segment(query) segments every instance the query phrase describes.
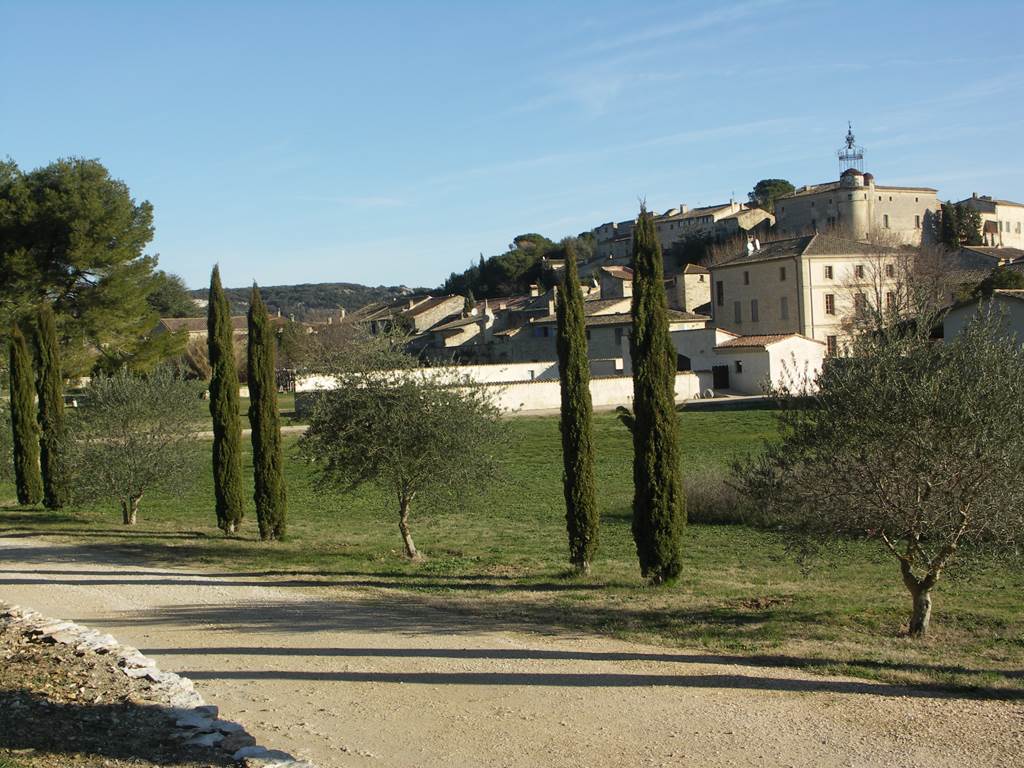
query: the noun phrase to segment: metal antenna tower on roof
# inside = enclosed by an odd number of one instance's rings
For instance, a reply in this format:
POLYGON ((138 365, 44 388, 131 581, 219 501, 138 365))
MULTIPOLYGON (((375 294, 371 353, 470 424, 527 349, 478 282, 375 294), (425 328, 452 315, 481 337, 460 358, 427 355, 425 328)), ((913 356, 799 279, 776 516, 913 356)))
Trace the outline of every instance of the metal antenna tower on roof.
POLYGON ((837 151, 837 157, 839 161, 840 169, 840 174, 851 169, 863 172, 863 165, 864 151, 863 147, 857 145, 852 129, 852 123, 848 122, 848 130, 845 140, 845 145, 837 151))

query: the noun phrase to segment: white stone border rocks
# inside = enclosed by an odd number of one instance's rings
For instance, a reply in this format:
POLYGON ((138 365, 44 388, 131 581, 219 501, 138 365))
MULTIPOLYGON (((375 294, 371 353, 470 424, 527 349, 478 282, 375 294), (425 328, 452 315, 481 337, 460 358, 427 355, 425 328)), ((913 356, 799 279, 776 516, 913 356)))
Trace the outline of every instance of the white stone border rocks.
POLYGON ((256 740, 239 723, 219 718, 218 707, 207 704, 195 690, 192 681, 174 673, 161 671, 153 660, 141 654, 136 648, 119 644, 113 636, 70 622, 51 619, 32 610, 0 601, 0 625, 18 628, 28 637, 38 642, 68 645, 74 648, 76 655, 83 656, 90 653, 115 656, 117 668, 130 678, 146 678, 153 684, 152 689, 164 705, 168 720, 168 727, 188 744, 219 749, 228 754, 244 768, 316 768, 312 763, 300 760, 285 752, 256 745, 256 740))

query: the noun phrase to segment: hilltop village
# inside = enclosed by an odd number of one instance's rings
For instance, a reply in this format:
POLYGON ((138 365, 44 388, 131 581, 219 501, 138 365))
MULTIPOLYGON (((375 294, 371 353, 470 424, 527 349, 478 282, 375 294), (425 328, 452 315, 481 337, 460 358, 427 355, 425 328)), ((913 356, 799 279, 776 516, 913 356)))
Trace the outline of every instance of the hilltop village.
MULTIPOLYGON (((677 352, 678 371, 693 379, 683 392, 759 394, 767 382, 776 383, 787 367, 816 372, 827 356, 840 354, 859 313, 870 307, 907 314, 912 285, 925 260, 941 278, 931 286, 937 302, 953 305, 965 286, 976 285, 998 267, 1024 271, 1024 204, 975 194, 948 209, 973 212, 977 233, 952 247, 943 243, 942 208, 936 188, 881 184, 863 168, 863 150, 857 146, 851 129, 838 155, 841 170, 837 180, 795 188, 767 201, 736 202, 692 208, 682 204, 655 215, 655 227, 663 253, 671 336, 677 352)), ((402 329, 409 334, 409 347, 427 361, 462 364, 488 378, 514 382, 557 377, 555 338, 555 293, 564 259, 544 257, 538 280, 521 294, 476 300, 464 295, 417 294, 368 305, 347 316, 376 334, 402 329)), ((630 266, 635 219, 600 224, 585 234, 592 248, 578 266, 585 298, 586 331, 593 378, 631 376, 629 341, 633 276, 630 266)))

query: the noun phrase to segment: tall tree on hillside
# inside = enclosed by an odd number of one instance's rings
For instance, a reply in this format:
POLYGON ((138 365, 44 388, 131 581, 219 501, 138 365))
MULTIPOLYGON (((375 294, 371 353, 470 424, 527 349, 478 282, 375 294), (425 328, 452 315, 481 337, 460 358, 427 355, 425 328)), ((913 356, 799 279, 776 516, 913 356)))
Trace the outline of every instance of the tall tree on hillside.
POLYGON ((154 288, 156 258, 142 253, 153 236, 153 209, 147 201, 136 203, 124 182, 111 178, 106 168, 97 161, 70 157, 25 173, 12 162, 0 162, 0 327, 7 328, 15 319, 29 315, 42 301, 53 305, 62 344, 62 361, 67 375, 86 374, 93 368, 149 367, 155 359, 179 352, 185 338, 166 334, 149 334, 158 318, 146 299, 154 288))
POLYGON ((950 202, 941 204, 941 216, 939 236, 942 243, 951 248, 959 248, 962 244, 960 234, 960 228, 958 218, 958 207, 950 202))
POLYGON ((239 384, 233 344, 233 330, 229 304, 220 280, 219 267, 214 266, 211 276, 208 310, 208 346, 211 371, 210 394, 210 409, 213 425, 213 473, 218 525, 226 533, 236 532, 244 513, 244 503, 241 472, 241 436, 239 396, 239 384))
POLYGON ((784 195, 793 193, 796 189, 792 183, 784 179, 763 179, 758 181, 753 189, 748 195, 751 205, 772 213, 774 209, 775 200, 784 195))
POLYGON ((563 482, 571 564, 580 572, 588 572, 598 544, 599 516, 597 507, 594 471, 594 453, 591 422, 592 402, 589 387, 589 364, 585 331, 584 302, 578 278, 575 251, 570 244, 566 249, 564 277, 556 295, 557 339, 561 395, 561 431, 564 472, 563 482))
POLYGON ((254 497, 261 540, 279 540, 284 537, 286 521, 286 494, 283 470, 283 456, 277 400, 275 355, 276 339, 267 310, 258 288, 254 282, 248 314, 248 378, 250 397, 249 419, 252 429, 252 438, 255 492, 254 497))
POLYGON ((39 421, 41 430, 40 449, 41 464, 44 492, 44 505, 50 509, 61 509, 67 502, 69 492, 66 461, 66 436, 62 374, 55 316, 50 304, 43 304, 37 312, 35 346, 37 370, 36 384, 38 399, 39 421))
POLYGON ((18 502, 23 505, 38 504, 43 498, 43 487, 40 465, 39 431, 35 403, 35 385, 32 363, 25 337, 16 323, 12 328, 10 340, 10 388, 12 432, 16 491, 18 502))
POLYGON ((642 574, 654 583, 662 583, 677 576, 681 570, 680 537, 685 521, 685 504, 679 466, 677 418, 675 408, 675 354, 668 327, 666 294, 663 279, 662 253, 651 214, 642 208, 634 234, 633 261, 632 334, 630 340, 634 385, 634 496, 632 528, 642 574))

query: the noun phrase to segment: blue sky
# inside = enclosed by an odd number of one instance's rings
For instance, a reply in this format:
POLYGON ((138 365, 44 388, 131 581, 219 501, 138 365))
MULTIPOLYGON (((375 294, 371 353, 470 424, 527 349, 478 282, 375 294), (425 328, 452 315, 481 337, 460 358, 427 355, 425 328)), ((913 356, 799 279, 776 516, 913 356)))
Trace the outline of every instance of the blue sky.
POLYGON ((641 195, 654 210, 741 198, 760 177, 784 177, 798 184, 831 180, 848 119, 880 184, 934 185, 945 200, 975 192, 1024 201, 1024 48, 1024 4, 1013 2, 826 2, 782 0, 723 2, 362 2, 1 2, 0 151, 28 169, 68 155, 98 158, 140 198, 155 205, 156 238, 148 250, 195 288, 206 284, 211 265, 218 261, 228 285, 337 281, 434 286, 478 257, 502 251, 517 233, 537 231, 555 239, 635 214, 641 195))

